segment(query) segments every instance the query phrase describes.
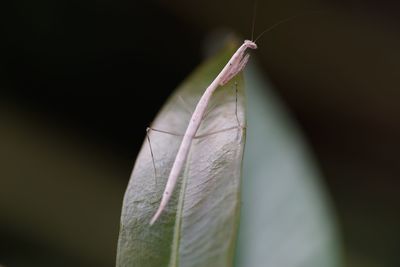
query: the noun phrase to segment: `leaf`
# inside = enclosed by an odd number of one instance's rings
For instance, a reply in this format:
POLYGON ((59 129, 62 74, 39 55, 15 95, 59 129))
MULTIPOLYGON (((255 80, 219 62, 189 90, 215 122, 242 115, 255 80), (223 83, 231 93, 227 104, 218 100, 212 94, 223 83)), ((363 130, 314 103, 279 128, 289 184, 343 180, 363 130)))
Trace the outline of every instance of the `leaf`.
POLYGON ((273 93, 271 86, 262 79, 261 75, 254 65, 250 64, 245 68, 248 102, 248 115, 247 140, 243 174, 241 219, 235 267, 337 267, 341 265, 338 235, 336 227, 336 220, 332 212, 331 205, 315 163, 298 131, 297 127, 290 119, 287 111, 273 93))
MULTIPOLYGON (((148 267, 203 266, 232 266, 239 215, 239 194, 244 143, 244 130, 238 126, 238 121, 244 126, 244 100, 242 75, 238 76, 225 86, 217 89, 209 105, 210 109, 204 119, 198 132, 201 137, 194 140, 184 169, 168 206, 154 226, 149 226, 149 221, 156 211, 181 139, 179 136, 154 131, 150 131, 150 143, 153 151, 157 176, 155 180, 149 143, 145 141, 136 161, 124 199, 122 213, 117 255, 117 267, 144 266, 148 267), (206 135, 219 130, 233 128, 214 134, 206 135)), ((233 43, 227 48, 196 70, 177 90, 167 102, 153 123, 151 128, 183 134, 188 124, 191 113, 205 89, 227 62, 238 46, 233 43)))

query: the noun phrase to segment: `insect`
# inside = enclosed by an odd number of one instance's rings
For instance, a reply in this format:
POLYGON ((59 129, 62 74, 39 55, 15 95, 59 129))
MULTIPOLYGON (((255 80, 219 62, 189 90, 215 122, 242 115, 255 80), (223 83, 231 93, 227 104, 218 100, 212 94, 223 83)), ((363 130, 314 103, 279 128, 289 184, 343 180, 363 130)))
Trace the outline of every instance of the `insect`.
POLYGON ((174 162, 170 172, 166 186, 162 196, 161 202, 158 209, 150 221, 150 226, 157 220, 168 203, 169 199, 170 199, 180 173, 185 163, 185 161, 189 152, 191 144, 196 134, 208 105, 209 102, 214 92, 218 87, 226 84, 241 71, 242 71, 248 62, 249 56, 246 52, 247 49, 257 49, 255 42, 246 39, 244 42, 234 54, 222 70, 207 88, 198 103, 193 113, 183 138, 174 162))
MULTIPOLYGON (((209 102, 214 92, 218 87, 226 84, 240 72, 245 68, 250 56, 247 52, 248 49, 257 49, 256 41, 264 34, 277 26, 299 16, 294 16, 280 21, 265 30, 254 40, 245 40, 243 43, 232 56, 228 62, 207 88, 197 104, 190 120, 171 169, 162 197, 161 201, 157 210, 150 221, 150 225, 154 224, 160 216, 167 205, 171 197, 178 178, 187 158, 193 140, 198 130, 207 108, 209 102)), ((254 25, 255 15, 253 18, 253 28, 252 32, 254 32, 254 25)))

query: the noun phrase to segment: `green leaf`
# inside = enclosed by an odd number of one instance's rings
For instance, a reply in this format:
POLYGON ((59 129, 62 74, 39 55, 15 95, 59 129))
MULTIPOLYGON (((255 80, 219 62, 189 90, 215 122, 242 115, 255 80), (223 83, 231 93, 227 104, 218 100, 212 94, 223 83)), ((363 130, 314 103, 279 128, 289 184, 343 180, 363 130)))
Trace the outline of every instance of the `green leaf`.
POLYGON ((300 136, 297 127, 289 117, 288 112, 273 93, 273 88, 263 79, 261 74, 253 64, 249 64, 245 71, 248 106, 247 140, 243 174, 241 219, 235 266, 240 267, 335 267, 341 266, 338 234, 336 228, 336 221, 320 175, 304 141, 300 136))
MULTIPOLYGON (((150 141, 155 161, 157 177, 155 178, 149 143, 145 141, 136 161, 128 187, 124 198, 117 255, 117 267, 139 267, 212 266, 217 267, 232 266, 238 223, 240 198, 239 193, 245 132, 238 124, 238 120, 244 127, 244 96, 242 75, 238 76, 225 86, 217 89, 209 105, 209 110, 202 123, 198 133, 199 137, 194 140, 183 172, 168 207, 154 225, 150 227, 149 222, 157 208, 181 139, 179 136, 150 130, 150 141), (213 134, 209 134, 224 129, 231 129, 213 134)), ((167 102, 153 123, 152 128, 173 133, 183 134, 193 110, 203 92, 233 54, 238 45, 230 44, 227 48, 197 69, 176 91, 167 102)))

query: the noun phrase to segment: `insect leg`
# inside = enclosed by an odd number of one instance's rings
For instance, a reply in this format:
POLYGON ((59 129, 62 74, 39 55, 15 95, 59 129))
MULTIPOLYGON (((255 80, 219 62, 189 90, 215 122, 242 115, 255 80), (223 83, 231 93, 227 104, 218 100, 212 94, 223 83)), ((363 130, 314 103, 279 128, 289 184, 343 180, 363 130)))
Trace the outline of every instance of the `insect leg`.
POLYGON ((236 80, 235 83, 235 114, 238 125, 239 128, 243 128, 240 122, 238 115, 238 88, 236 80))
POLYGON ((247 127, 242 126, 238 114, 238 85, 236 81, 235 82, 235 115, 237 123, 237 126, 234 126, 211 132, 205 134, 197 135, 193 138, 196 139, 200 139, 205 137, 223 132, 230 131, 230 130, 239 129, 243 130, 247 127))
POLYGON ((168 134, 170 135, 182 137, 184 135, 182 134, 176 133, 164 130, 154 128, 150 127, 148 127, 146 131, 148 132, 151 131, 162 133, 168 134))
POLYGON ((163 133, 175 136, 184 136, 181 134, 175 133, 164 130, 156 129, 151 127, 147 127, 146 132, 146 138, 149 145, 150 152, 152 160, 153 167, 154 173, 155 186, 157 186, 157 174, 155 162, 155 159, 152 147, 150 136, 150 131, 159 132, 159 133, 163 133))
POLYGON ((157 174, 156 169, 154 156, 151 143, 149 132, 152 129, 148 128, 146 130, 146 136, 149 146, 151 156, 152 160, 153 167, 154 173, 154 183, 156 187, 157 185, 157 174))

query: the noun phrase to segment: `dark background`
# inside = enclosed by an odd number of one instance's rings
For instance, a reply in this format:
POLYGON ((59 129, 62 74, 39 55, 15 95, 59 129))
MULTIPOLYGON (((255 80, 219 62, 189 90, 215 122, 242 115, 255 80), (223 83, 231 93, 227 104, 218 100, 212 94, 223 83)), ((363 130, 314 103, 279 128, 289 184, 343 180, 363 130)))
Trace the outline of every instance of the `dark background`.
MULTIPOLYGON (((122 198, 134 160, 143 140, 146 128, 172 90, 201 62, 204 40, 214 30, 225 26, 250 39, 253 2, 240 1, 49 1, 15 1, 0 4, 0 230, 0 264, 11 266, 113 266, 122 198)), ((306 15, 280 26, 258 41, 259 48, 252 57, 259 62, 298 122, 318 159, 336 209, 342 233, 347 266, 400 266, 399 248, 400 168, 399 154, 400 146, 400 90, 400 4, 395 1, 341 1, 337 0, 305 1, 258 1, 256 33, 284 18, 312 11, 321 13, 306 15)))

